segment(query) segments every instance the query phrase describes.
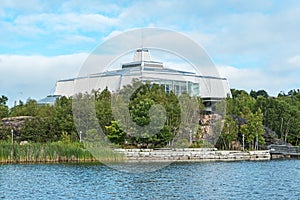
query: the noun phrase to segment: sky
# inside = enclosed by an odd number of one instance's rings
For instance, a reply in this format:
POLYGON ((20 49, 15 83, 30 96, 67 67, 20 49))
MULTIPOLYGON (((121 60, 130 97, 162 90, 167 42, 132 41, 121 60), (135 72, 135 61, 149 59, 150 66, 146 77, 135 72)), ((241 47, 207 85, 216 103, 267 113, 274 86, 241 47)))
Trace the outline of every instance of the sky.
POLYGON ((228 79, 231 88, 242 89, 247 91, 264 89, 271 95, 275 96, 282 91, 287 92, 291 89, 300 88, 300 1, 256 0, 247 1, 235 0, 171 1, 156 0, 150 1, 129 1, 75 0, 65 1, 55 0, 51 1, 41 0, 0 0, 0 95, 6 95, 9 99, 8 105, 13 105, 15 101, 21 100, 25 101, 29 98, 40 99, 54 92, 55 84, 57 80, 75 77, 88 55, 100 44, 112 36, 131 29, 151 27, 165 28, 185 34, 201 45, 207 52, 217 67, 220 74, 228 79))

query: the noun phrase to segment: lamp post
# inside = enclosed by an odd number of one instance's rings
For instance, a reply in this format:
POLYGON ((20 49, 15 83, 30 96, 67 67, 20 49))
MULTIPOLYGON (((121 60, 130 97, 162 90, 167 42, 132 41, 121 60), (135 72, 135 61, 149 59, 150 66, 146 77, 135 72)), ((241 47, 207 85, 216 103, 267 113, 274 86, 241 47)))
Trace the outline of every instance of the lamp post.
POLYGON ((256 122, 256 136, 255 149, 258 150, 258 122, 256 122))
POLYGON ((12 128, 11 131, 11 135, 12 145, 14 141, 14 132, 12 128))
POLYGON ((82 141, 82 131, 79 131, 79 137, 81 143, 82 141))
POLYGON ((256 133, 256 150, 258 150, 258 133, 256 133))
POLYGON ((242 134, 242 141, 243 145, 242 143, 243 147, 243 152, 244 150, 244 145, 245 147, 244 140, 244 136, 246 135, 242 134))
POLYGON ((189 133, 191 134, 189 134, 190 138, 190 142, 189 140, 190 146, 192 143, 192 131, 191 129, 189 133))

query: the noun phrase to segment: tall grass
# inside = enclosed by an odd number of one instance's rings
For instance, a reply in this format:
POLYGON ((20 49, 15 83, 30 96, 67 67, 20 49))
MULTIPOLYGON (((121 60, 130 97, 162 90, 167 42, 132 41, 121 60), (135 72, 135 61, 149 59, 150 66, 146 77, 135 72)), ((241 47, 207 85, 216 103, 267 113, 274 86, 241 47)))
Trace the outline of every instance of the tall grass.
POLYGON ((32 143, 23 145, 17 144, 10 144, 12 143, 2 141, 0 144, 0 163, 9 163, 44 162, 80 162, 101 161, 101 157, 97 158, 97 160, 94 157, 88 150, 84 149, 82 144, 78 143, 68 143, 68 144, 60 142, 52 143, 32 143))
POLYGON ((122 154, 115 152, 113 149, 115 148, 112 146, 110 146, 105 143, 101 142, 84 142, 86 148, 96 159, 101 161, 104 162, 120 162, 125 160, 124 154, 123 156, 122 154))

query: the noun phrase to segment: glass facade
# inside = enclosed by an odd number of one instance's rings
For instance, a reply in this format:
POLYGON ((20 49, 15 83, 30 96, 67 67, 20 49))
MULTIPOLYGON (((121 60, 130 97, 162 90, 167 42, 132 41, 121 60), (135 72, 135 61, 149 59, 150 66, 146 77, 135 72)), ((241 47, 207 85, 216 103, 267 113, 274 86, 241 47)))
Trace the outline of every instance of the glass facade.
POLYGON ((168 93, 172 91, 177 95, 182 95, 180 94, 186 93, 190 95, 191 96, 200 96, 200 88, 199 83, 194 83, 190 81, 186 81, 168 80, 154 80, 150 82, 153 83, 155 83, 163 86, 164 87, 166 92, 168 93))

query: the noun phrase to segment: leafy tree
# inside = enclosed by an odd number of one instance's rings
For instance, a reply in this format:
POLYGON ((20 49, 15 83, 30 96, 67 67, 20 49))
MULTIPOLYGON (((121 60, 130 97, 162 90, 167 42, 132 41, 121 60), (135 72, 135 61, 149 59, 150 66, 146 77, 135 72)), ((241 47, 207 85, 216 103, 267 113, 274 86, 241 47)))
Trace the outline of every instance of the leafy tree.
POLYGON ((230 116, 226 116, 225 119, 223 127, 219 140, 217 144, 218 147, 224 149, 232 149, 231 144, 232 141, 237 141, 238 137, 238 125, 236 121, 230 116))
POLYGON ((105 127, 108 133, 107 137, 111 142, 119 145, 123 145, 125 142, 126 137, 126 133, 121 129, 119 128, 118 124, 114 121, 112 121, 110 126, 107 126, 105 127))
POLYGON ((38 105, 36 100, 30 99, 29 98, 25 104, 22 103, 22 102, 18 105, 14 106, 10 111, 10 116, 14 117, 19 116, 38 116, 39 112, 39 105, 38 105))
POLYGON ((54 123, 58 126, 59 132, 62 134, 64 132, 68 133, 70 136, 73 132, 77 132, 76 131, 75 125, 73 120, 72 105, 72 99, 65 97, 61 97, 61 98, 57 100, 54 107, 52 119, 54 123))
MULTIPOLYGON (((99 95, 99 106, 98 104, 99 111, 97 110, 99 116, 105 119, 112 119, 111 113, 114 113, 115 119, 108 125, 108 121, 102 120, 102 121, 106 128, 107 137, 113 142, 119 144, 126 141, 129 145, 133 145, 142 147, 159 146, 165 145, 175 136, 180 124, 181 111, 177 96, 172 92, 166 93, 163 87, 157 84, 153 84, 147 83, 143 84, 136 81, 130 86, 126 86, 116 94, 109 97, 105 102, 101 102, 101 99, 99 95), (101 106, 110 107, 110 105, 105 105, 106 101, 110 103, 109 98, 111 99, 111 110, 101 106)), ((106 90, 101 92, 101 93, 105 92, 107 94, 106 90)))
POLYGON ((87 94, 78 94, 72 98, 72 111, 74 122, 75 124, 76 122, 76 128, 83 133, 82 137, 86 137, 86 132, 93 129, 98 128, 99 123, 97 117, 96 118, 95 103, 95 97, 96 96, 85 93, 87 94))
POLYGON ((244 95, 248 95, 248 93, 244 90, 231 89, 232 98, 236 98, 238 96, 242 94, 244 95))
POLYGON ((268 98, 269 97, 268 93, 264 90, 258 90, 257 92, 253 90, 250 91, 250 96, 256 99, 257 97, 261 96, 265 98, 268 98))
POLYGON ((255 104, 256 100, 243 91, 239 92, 236 92, 235 97, 231 98, 227 98, 227 107, 226 105, 227 110, 226 110, 228 114, 236 115, 240 115, 240 113, 245 113, 249 112, 248 109, 250 109, 250 111, 254 111, 255 109, 255 104))
POLYGON ((242 125, 241 129, 241 133, 245 135, 245 140, 247 144, 248 142, 248 147, 251 149, 258 149, 258 145, 261 144, 265 144, 265 141, 263 136, 264 132, 262 121, 263 117, 263 115, 260 109, 258 109, 258 111, 254 114, 251 112, 250 111, 241 115, 247 120, 247 124, 242 125))
POLYGON ((0 103, 0 119, 7 117, 8 117, 9 113, 9 109, 8 106, 4 105, 1 105, 0 103))
POLYGON ((9 111, 9 109, 7 105, 6 104, 8 100, 9 99, 5 96, 3 94, 0 98, 0 119, 7 117, 8 117, 9 111))
POLYGON ((177 102, 174 98, 174 94, 167 94, 162 86, 155 84, 151 85, 148 83, 142 85, 136 90, 135 90, 130 99, 129 106, 130 115, 135 123, 138 125, 135 129, 135 135, 130 139, 134 144, 149 147, 149 145, 163 145, 171 139, 169 136, 172 135, 172 130, 178 129, 179 125, 180 114, 180 110, 178 106, 178 99, 177 102), (162 108, 162 110, 159 109, 152 113, 151 118, 150 117, 151 112, 150 108, 152 109, 162 108), (166 119, 164 121, 164 114, 160 111, 165 110, 166 119), (161 126, 161 122, 165 121, 165 127, 161 126), (177 112, 173 109, 176 107, 176 103, 178 108, 177 112), (158 140, 159 139, 168 139, 168 141, 158 140), (144 130, 144 126, 147 126, 144 130))
POLYGON ((30 119, 25 121, 24 125, 21 127, 20 134, 16 139, 18 141, 23 141, 23 140, 35 142, 47 142, 58 141, 60 136, 59 131, 52 121, 48 118, 44 118, 36 117, 37 118, 30 119))
POLYGON ((3 94, 0 98, 0 105, 6 105, 6 104, 8 100, 9 99, 5 96, 3 94))
POLYGON ((95 105, 97 118, 99 121, 100 126, 102 130, 105 134, 109 134, 108 133, 105 127, 110 125, 113 120, 113 117, 111 107, 111 94, 107 87, 101 92, 97 91, 96 93, 95 91, 95 100, 96 98, 95 105))

